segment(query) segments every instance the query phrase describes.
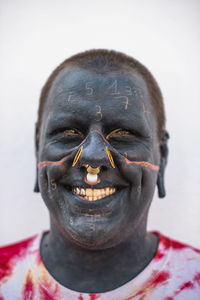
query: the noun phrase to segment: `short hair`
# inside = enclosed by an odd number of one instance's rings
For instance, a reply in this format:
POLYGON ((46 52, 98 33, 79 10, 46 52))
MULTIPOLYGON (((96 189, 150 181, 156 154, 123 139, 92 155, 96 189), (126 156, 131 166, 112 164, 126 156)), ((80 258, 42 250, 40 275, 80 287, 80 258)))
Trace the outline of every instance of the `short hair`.
POLYGON ((146 83, 151 98, 152 104, 155 114, 157 121, 157 134, 160 141, 162 140, 165 129, 165 113, 162 93, 155 79, 149 70, 137 60, 129 56, 117 51, 112 50, 98 49, 93 50, 89 50, 72 56, 61 63, 50 75, 42 89, 39 102, 38 117, 38 134, 39 134, 42 121, 42 116, 46 100, 47 100, 50 89, 54 80, 60 72, 68 66, 74 65, 80 67, 97 72, 114 71, 119 71, 123 69, 133 70, 138 72, 142 76, 146 83))

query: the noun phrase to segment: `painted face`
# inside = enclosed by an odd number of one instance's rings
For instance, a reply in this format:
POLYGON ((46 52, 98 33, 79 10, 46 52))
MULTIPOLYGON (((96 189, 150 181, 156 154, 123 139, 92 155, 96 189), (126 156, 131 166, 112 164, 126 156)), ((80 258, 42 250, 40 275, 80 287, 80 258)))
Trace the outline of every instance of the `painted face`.
POLYGON ((56 78, 50 90, 43 114, 39 146, 38 160, 39 184, 42 196, 49 210, 52 222, 66 237, 84 247, 98 249, 114 246, 126 239, 143 225, 146 221, 148 209, 152 199, 156 183, 160 157, 156 129, 156 122, 149 94, 144 80, 138 73, 128 72, 97 74, 90 71, 73 67, 67 67, 56 78))

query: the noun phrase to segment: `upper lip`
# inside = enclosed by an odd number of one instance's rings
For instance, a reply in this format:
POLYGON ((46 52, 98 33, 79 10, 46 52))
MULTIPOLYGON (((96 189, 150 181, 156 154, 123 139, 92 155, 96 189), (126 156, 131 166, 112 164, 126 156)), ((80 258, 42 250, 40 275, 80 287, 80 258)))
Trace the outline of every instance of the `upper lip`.
POLYGON ((128 187, 126 186, 121 186, 116 184, 110 183, 105 183, 103 184, 101 183, 94 186, 95 185, 90 185, 78 182, 76 182, 71 185, 68 184, 64 185, 67 189, 70 189, 78 187, 81 188, 85 189, 89 188, 96 189, 103 189, 107 187, 120 189, 123 188, 128 187))
POLYGON ((72 176, 74 175, 70 176, 68 174, 68 176, 62 179, 61 179, 60 183, 66 188, 68 189, 72 189, 74 187, 86 188, 99 189, 108 187, 120 189, 125 188, 130 186, 130 184, 118 176, 110 176, 110 178, 107 176, 101 176, 101 181, 98 183, 94 185, 87 184, 83 179, 83 176, 78 175, 72 176))

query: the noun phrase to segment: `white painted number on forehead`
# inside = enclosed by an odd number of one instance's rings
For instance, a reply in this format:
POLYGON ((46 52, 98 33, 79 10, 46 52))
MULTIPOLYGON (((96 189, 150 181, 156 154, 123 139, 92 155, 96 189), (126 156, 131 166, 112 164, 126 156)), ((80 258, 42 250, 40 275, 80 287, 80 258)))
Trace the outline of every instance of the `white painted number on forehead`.
POLYGON ((86 91, 86 95, 90 96, 93 95, 93 88, 91 88, 91 82, 86 82, 85 87, 86 91))
POLYGON ((125 93, 128 95, 132 96, 132 88, 129 86, 125 86, 125 93))
POLYGON ((69 103, 72 98, 73 93, 71 92, 70 91, 68 97, 67 101, 68 101, 69 103))
POLYGON ((129 100, 128 96, 118 96, 114 98, 117 99, 121 99, 125 101, 123 102, 125 105, 125 110, 129 109, 128 108, 129 100))
POLYGON ((95 121, 96 119, 96 121, 100 121, 101 120, 103 115, 102 116, 101 106, 100 105, 96 105, 97 110, 96 115, 95 121))
POLYGON ((117 80, 114 80, 114 81, 108 89, 109 90, 111 90, 111 95, 119 95, 120 93, 118 90, 118 84, 117 80))
MULTIPOLYGON (((128 85, 122 86, 121 87, 121 92, 119 91, 118 82, 117 80, 114 80, 111 85, 104 89, 103 88, 103 93, 106 94, 111 95, 115 97, 115 99, 119 99, 121 98, 125 105, 125 108, 127 111, 129 103, 129 99, 128 96, 133 96, 139 99, 143 99, 143 94, 142 90, 138 87, 134 86, 133 87, 128 85)), ((92 96, 95 94, 95 90, 93 86, 91 85, 94 83, 90 82, 86 82, 84 88, 86 97, 87 96, 92 96)), ((66 93, 68 94, 67 99, 67 103, 71 102, 76 94, 74 90, 70 90, 66 93)), ((58 94, 55 98, 60 95, 58 94)), ((63 92, 60 93, 63 94, 63 92)))

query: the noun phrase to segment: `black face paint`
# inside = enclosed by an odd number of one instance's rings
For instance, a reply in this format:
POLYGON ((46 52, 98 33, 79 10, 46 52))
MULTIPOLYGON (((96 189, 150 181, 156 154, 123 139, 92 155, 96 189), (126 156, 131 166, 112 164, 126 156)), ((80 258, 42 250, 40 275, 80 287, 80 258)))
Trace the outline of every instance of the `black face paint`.
POLYGON ((43 115, 38 155, 39 167, 39 187, 43 198, 49 210, 52 221, 59 230, 69 239, 82 247, 96 249, 104 249, 118 244, 129 237, 136 230, 140 230, 140 220, 146 217, 153 195, 157 179, 157 167, 160 163, 159 145, 156 133, 156 121, 149 94, 145 83, 141 76, 135 73, 119 74, 121 73, 96 74, 86 70, 75 68, 67 68, 58 75, 51 88, 43 115), (90 188, 101 190, 101 197, 104 189, 109 188, 110 195, 94 201, 85 201, 79 191, 90 188), (88 184, 84 179, 87 173, 86 165, 96 168, 100 166, 100 181, 94 186, 88 184), (82 152, 75 167, 73 163, 77 152, 81 145, 83 146, 82 152), (110 163, 106 147, 108 147, 113 159, 115 168, 110 163))

